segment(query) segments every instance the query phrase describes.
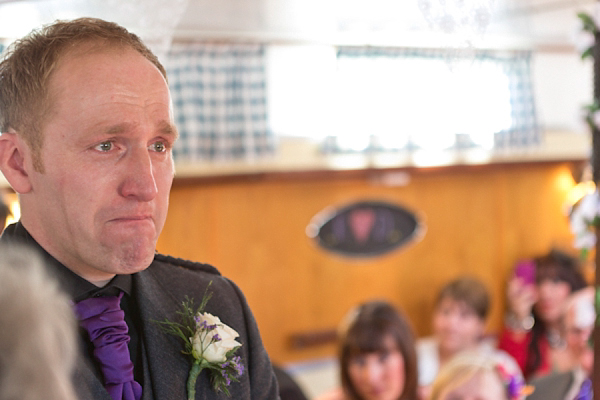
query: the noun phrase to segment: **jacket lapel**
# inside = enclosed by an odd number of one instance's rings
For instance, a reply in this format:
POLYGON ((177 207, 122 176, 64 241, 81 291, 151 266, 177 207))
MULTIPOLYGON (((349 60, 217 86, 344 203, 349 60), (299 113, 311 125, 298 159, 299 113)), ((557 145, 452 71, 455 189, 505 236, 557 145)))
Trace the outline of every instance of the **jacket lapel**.
POLYGON ((149 269, 133 275, 134 291, 138 305, 140 309, 144 350, 143 354, 144 366, 144 388, 151 385, 151 390, 143 390, 143 400, 159 399, 164 400, 179 400, 186 399, 186 381, 190 366, 189 356, 181 353, 183 346, 181 339, 165 333, 155 321, 173 320, 176 316, 180 306, 179 301, 167 290, 160 284, 160 276, 156 276, 150 267, 149 269))

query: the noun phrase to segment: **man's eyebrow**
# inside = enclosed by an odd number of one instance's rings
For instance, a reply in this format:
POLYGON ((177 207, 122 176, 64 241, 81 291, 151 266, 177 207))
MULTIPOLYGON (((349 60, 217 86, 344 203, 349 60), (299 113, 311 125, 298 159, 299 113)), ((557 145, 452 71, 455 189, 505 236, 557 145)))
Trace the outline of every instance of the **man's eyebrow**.
POLYGON ((177 128, 171 123, 167 121, 161 121, 159 124, 158 128, 161 133, 168 136, 173 136, 174 139, 177 139, 179 134, 178 133, 177 128))
POLYGON ((121 124, 113 125, 108 127, 105 132, 106 134, 115 135, 121 134, 125 132, 130 128, 131 124, 123 123, 121 124))
MULTIPOLYGON (((162 134, 168 136, 173 136, 174 139, 177 139, 178 135, 178 132, 175 126, 167 121, 161 121, 158 125, 157 130, 162 134)), ((123 123, 108 127, 105 132, 110 135, 117 135, 122 134, 126 132, 132 128, 132 125, 128 123, 123 123)))

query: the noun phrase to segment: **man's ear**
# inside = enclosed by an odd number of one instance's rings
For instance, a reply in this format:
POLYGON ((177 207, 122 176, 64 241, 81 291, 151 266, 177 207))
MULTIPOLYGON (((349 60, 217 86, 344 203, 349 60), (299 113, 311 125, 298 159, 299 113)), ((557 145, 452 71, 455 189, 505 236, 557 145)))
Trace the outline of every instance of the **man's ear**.
POLYGON ((0 135, 0 170, 13 189, 20 194, 28 193, 32 188, 28 173, 27 174, 25 163, 26 158, 31 154, 28 147, 22 139, 12 130, 10 130, 0 135))

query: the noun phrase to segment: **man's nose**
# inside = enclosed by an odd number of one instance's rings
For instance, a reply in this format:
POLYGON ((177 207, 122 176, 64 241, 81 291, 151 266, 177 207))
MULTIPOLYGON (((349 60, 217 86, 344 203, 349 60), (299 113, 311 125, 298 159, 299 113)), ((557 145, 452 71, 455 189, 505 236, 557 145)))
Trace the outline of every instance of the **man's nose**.
POLYGON ((134 198, 140 201, 150 201, 156 196, 158 191, 154 174, 153 165, 150 153, 145 149, 132 149, 125 162, 123 174, 124 178, 121 184, 120 193, 123 197, 134 198))

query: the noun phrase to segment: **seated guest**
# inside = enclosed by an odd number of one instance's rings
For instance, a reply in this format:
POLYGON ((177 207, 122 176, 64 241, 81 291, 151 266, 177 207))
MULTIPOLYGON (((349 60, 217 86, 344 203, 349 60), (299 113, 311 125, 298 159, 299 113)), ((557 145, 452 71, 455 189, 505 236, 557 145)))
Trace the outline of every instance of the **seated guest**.
POLYGON ((427 398, 430 387, 441 367, 459 353, 468 350, 474 350, 487 354, 494 354, 498 359, 502 359, 507 369, 514 371, 519 369, 515 362, 508 354, 495 350, 495 344, 488 340, 484 340, 485 325, 490 306, 490 296, 484 284, 476 278, 464 276, 456 279, 445 285, 437 295, 432 321, 434 334, 430 337, 422 338, 417 341, 417 358, 419 370, 419 397, 423 399, 427 398))
POLYGON ((342 388, 318 397, 319 400, 417 400, 417 371, 414 338, 410 325, 404 316, 388 302, 372 301, 363 304, 351 312, 342 325, 339 347, 339 358, 342 388))
POLYGON ((548 254, 533 260, 534 274, 522 274, 518 272, 528 265, 518 264, 508 286, 507 300, 508 312, 505 325, 499 339, 499 348, 513 356, 521 368, 527 380, 556 371, 564 371, 570 368, 570 357, 567 351, 562 326, 562 319, 566 301, 570 294, 586 286, 586 282, 579 268, 577 259, 553 249, 548 254))
POLYGON ((26 399, 31 400, 76 400, 75 393, 71 381, 76 352, 76 323, 69 299, 59 288, 58 283, 46 273, 41 260, 31 249, 13 244, 0 246, 0 327, 0 400, 26 399))
POLYGON ((273 368, 278 384, 280 400, 308 400, 306 396, 300 387, 290 374, 282 367, 276 364, 273 364, 273 368))
POLYGON ((433 384, 429 400, 523 400, 529 390, 520 374, 514 375, 504 369, 502 363, 498 363, 498 359, 477 352, 467 351, 456 356, 441 368, 433 384))
POLYGON ((589 340, 593 332, 596 315, 594 307, 594 288, 588 287, 573 294, 568 300, 564 317, 565 333, 566 344, 573 361, 573 368, 567 372, 555 373, 536 379, 530 383, 536 388, 528 400, 580 400, 584 399, 591 400, 592 396, 592 390, 590 378, 594 362, 593 348, 589 340))

